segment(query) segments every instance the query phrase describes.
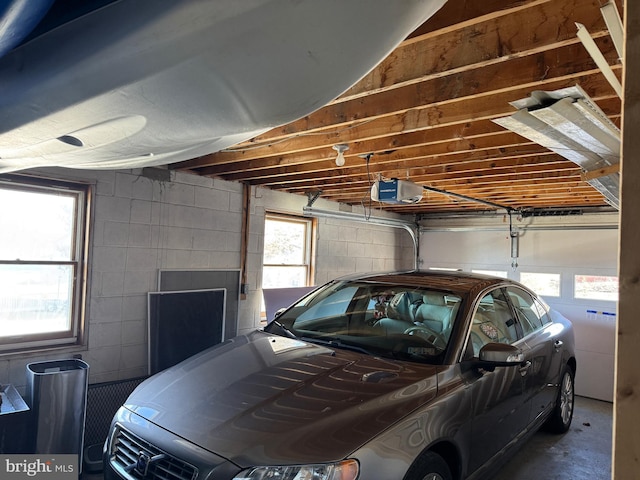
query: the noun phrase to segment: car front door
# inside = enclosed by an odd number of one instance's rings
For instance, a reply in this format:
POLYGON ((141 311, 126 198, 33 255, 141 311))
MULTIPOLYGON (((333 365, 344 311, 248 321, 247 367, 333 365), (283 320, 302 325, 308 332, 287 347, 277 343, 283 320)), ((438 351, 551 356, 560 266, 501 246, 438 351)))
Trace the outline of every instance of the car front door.
MULTIPOLYGON (((527 427, 530 414, 530 404, 525 392, 527 365, 520 366, 498 367, 491 371, 476 369, 469 373, 468 379, 472 400, 472 419, 469 467, 469 474, 479 468, 517 439, 518 435, 527 427)), ((513 345, 521 349, 527 355, 527 346, 522 342, 512 310, 509 305, 504 289, 498 288, 484 295, 476 306, 468 338, 468 354, 477 358, 482 347, 489 343, 503 343, 513 345)))

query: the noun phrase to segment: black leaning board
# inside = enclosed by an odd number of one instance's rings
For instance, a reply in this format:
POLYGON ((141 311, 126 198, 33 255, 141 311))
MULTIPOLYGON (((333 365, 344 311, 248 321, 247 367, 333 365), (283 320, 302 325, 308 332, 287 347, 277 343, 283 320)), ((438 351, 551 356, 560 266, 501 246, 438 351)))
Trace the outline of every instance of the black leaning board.
POLYGON ((171 292, 149 292, 149 374, 152 375, 176 364, 189 357, 223 341, 224 336, 225 302, 226 291, 222 289, 210 290, 183 291, 171 292))
POLYGON ((227 293, 225 304, 225 331, 224 340, 232 338, 237 335, 238 329, 238 314, 240 294, 240 270, 219 270, 207 269, 177 270, 168 269, 159 271, 158 287, 158 291, 172 291, 195 290, 225 288, 227 293))

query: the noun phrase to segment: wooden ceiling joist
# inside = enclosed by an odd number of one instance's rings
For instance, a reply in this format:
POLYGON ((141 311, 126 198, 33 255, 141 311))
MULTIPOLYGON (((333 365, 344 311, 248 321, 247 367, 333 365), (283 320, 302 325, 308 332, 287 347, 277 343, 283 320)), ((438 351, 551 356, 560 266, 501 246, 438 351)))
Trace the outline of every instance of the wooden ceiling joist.
MULTIPOLYGON (((608 205, 600 193, 590 186, 577 165, 491 122, 516 111, 509 103, 527 97, 533 90, 553 90, 580 85, 617 126, 620 122, 621 102, 577 37, 576 22, 585 25, 616 75, 621 78, 623 69, 600 12, 600 0, 464 0, 450 1, 395 49, 387 58, 342 95, 310 115, 219 152, 170 166, 203 175, 300 194, 321 190, 324 198, 355 205, 367 198, 371 182, 377 178, 399 178, 519 208, 546 208, 608 205), (346 165, 336 168, 334 144, 347 143, 346 165), (372 153, 368 165, 363 157, 372 153)), ((434 194, 415 205, 380 204, 377 208, 411 214, 485 210, 483 206, 434 194)), ((616 0, 621 13, 623 2, 616 0)))

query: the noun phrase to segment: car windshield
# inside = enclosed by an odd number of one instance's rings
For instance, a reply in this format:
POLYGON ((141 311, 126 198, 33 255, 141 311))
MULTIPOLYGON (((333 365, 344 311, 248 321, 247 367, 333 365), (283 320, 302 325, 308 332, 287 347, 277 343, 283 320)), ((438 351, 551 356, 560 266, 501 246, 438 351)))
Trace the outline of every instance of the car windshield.
POLYGON ((270 332, 299 338, 306 341, 336 348, 348 349, 383 357, 431 363, 440 363, 448 343, 461 301, 459 296, 443 291, 425 288, 363 282, 338 281, 318 289, 279 315, 265 329, 270 332))

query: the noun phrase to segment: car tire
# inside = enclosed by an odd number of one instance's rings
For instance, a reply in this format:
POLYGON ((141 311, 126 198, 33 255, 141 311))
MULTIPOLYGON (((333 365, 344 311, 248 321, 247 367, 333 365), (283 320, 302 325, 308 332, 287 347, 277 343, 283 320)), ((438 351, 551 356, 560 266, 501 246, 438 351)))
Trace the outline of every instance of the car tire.
POLYGON ((545 426, 548 431, 555 433, 565 433, 570 427, 573 418, 575 393, 574 392, 574 373, 572 368, 567 365, 564 370, 559 386, 555 405, 552 413, 545 426))
POLYGON ((412 466, 407 473, 404 480, 452 480, 452 475, 449 467, 445 460, 439 455, 433 452, 429 451, 421 456, 412 466))

